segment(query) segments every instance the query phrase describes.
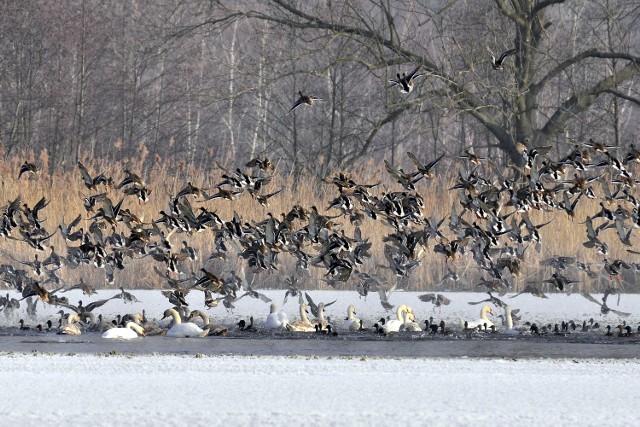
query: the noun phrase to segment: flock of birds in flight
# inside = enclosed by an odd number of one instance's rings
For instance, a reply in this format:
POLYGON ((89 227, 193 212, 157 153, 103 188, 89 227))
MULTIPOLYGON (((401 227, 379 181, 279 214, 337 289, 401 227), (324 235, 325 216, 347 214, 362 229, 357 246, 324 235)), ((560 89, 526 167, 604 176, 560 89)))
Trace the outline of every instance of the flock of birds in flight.
MULTIPOLYGON (((401 93, 407 94, 413 91, 415 79, 416 79, 425 75, 425 73, 419 73, 421 66, 419 65, 408 74, 404 73, 396 73, 396 79, 388 80, 391 84, 390 87, 398 87, 401 93)), ((324 99, 310 95, 305 95, 302 91, 298 91, 299 97, 288 112, 290 113, 297 108, 303 105, 311 106, 317 101, 321 101, 324 99)), ((510 49, 501 54, 497 59, 492 53, 491 56, 491 65, 494 70, 502 70, 504 60, 508 57, 516 54, 518 49, 510 49)))
MULTIPOLYGON (((640 153, 633 144, 625 149, 590 140, 579 143, 557 160, 550 159, 548 147, 529 148, 521 144, 522 166, 501 170, 490 160, 468 151, 447 160, 460 163, 457 180, 450 190, 458 193, 449 213, 442 218, 425 215, 425 201, 415 186, 434 177, 436 166, 445 158, 444 154, 428 162, 409 152, 410 171, 384 161, 385 170, 400 188, 396 191, 375 191, 381 184, 357 182, 350 173, 339 173, 324 180, 338 191, 324 210, 296 205, 277 217, 269 213, 260 221, 247 221, 237 212, 225 220, 209 207, 219 199, 232 201, 246 194, 265 208, 283 189, 267 193, 275 168, 269 158, 257 158, 232 171, 222 168, 221 182, 207 190, 188 183, 170 199, 167 208, 150 221, 140 219, 129 200, 146 203, 152 193, 142 177, 127 169, 118 183, 104 173, 93 176, 81 162, 77 164, 84 186, 92 193, 82 201, 86 213, 49 231, 42 216, 49 203, 44 196, 33 206, 23 203, 20 195, 1 208, 0 235, 28 246, 35 252, 34 259, 15 259, 0 266, 0 280, 21 295, 0 297, 0 308, 9 318, 25 299, 28 314, 35 315, 38 302, 59 307, 58 333, 79 334, 84 330, 103 331, 105 338, 132 338, 140 335, 199 336, 227 333, 227 327, 212 324, 204 309, 216 308, 220 303, 229 311, 245 296, 271 303, 269 315, 260 326, 241 320, 238 330, 253 331, 260 328, 337 334, 323 311, 328 304, 316 303, 300 290, 304 270, 319 269, 327 285, 350 284, 363 297, 376 292, 385 311, 396 309, 396 318, 382 318, 372 327, 379 333, 423 330, 410 305, 395 307, 389 299, 398 284, 405 283, 429 249, 444 259, 448 272, 435 286, 462 278, 455 267, 460 259, 473 263, 484 275, 473 289, 487 291, 489 298, 469 304, 482 304, 480 320, 461 321, 461 331, 496 330, 496 325, 485 316, 494 312, 491 306, 503 308, 507 331, 522 331, 513 324, 519 312, 500 298, 513 291, 515 283, 522 278, 530 246, 539 251, 543 243, 540 229, 552 221, 536 224, 530 213, 537 211, 554 212, 574 218, 580 204, 591 198, 600 209, 584 217, 585 239, 583 246, 603 257, 601 265, 584 263, 569 255, 546 258, 539 264, 553 273, 538 283, 530 282, 510 299, 525 293, 546 299, 545 291, 578 292, 600 307, 601 314, 630 315, 609 307, 608 296, 622 293, 622 270, 639 267, 620 259, 608 260, 608 240, 616 237, 633 255, 632 231, 640 226, 640 201, 633 196, 637 182, 633 177, 629 166, 640 162, 640 153), (162 328, 147 319, 145 312, 118 317, 117 321, 105 321, 93 311, 116 298, 132 303, 138 299, 123 287, 111 298, 73 305, 63 293, 78 288, 88 297, 97 291, 82 279, 71 287, 60 278, 61 269, 91 266, 104 270, 106 283, 114 285, 117 275, 132 259, 153 261, 153 270, 169 290, 161 291, 171 306, 162 317, 172 319, 171 327, 162 328), (283 277, 288 287, 283 298, 298 297, 301 318, 291 323, 274 302, 251 286, 261 272, 276 272, 283 266, 282 257, 295 262, 296 273, 283 277), (386 265, 377 264, 372 256, 373 243, 360 229, 365 220, 382 222, 390 231, 380 239, 386 265), (594 281, 603 271, 611 280, 600 301, 581 288, 583 276, 594 281), (211 268, 216 259, 228 264, 237 259, 253 272, 250 282, 243 274, 211 268), (192 235, 205 234, 213 249, 200 264, 201 255, 187 241, 192 235), (203 310, 190 310, 186 294, 202 292, 203 310), (64 253, 58 253, 49 241, 58 231, 66 245, 64 253), (171 241, 174 236, 183 236, 179 246, 171 241), (200 317, 203 328, 193 322, 200 317), (306 316, 311 309, 314 321, 306 316)), ((390 81, 404 93, 411 93, 416 78, 423 76, 417 68, 390 81)), ((441 293, 420 294, 419 300, 441 308, 451 301, 441 293)), ((350 331, 361 331, 367 328, 350 305, 345 324, 350 331)), ((557 334, 577 326, 568 322, 560 327, 526 325, 527 330, 540 334, 552 328, 557 334)), ((425 330, 446 334, 452 331, 432 318, 425 321, 425 330)), ((17 175, 35 177, 40 171, 36 164, 25 162, 17 175)), ((300 93, 300 98, 289 111, 321 99, 300 93)), ((511 49, 492 61, 493 69, 501 69, 504 59, 517 52, 511 49)), ((619 325, 621 336, 635 334, 627 324, 619 325)), ((38 327, 42 332, 53 328, 52 321, 38 327)))

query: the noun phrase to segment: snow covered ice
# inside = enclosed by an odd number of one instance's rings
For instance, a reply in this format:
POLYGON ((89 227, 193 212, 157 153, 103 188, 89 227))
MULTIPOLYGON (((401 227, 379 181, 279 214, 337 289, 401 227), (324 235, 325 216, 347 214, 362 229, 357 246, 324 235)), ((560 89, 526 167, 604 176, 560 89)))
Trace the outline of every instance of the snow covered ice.
POLYGON ((241 425, 248 426, 315 425, 319 426, 458 425, 634 425, 637 421, 636 397, 640 392, 640 364, 630 360, 487 359, 258 357, 149 355, 135 356, 97 354, 93 355, 34 354, 1 354, 0 359, 0 379, 6 388, 0 403, 3 425, 105 425, 168 426, 241 425))

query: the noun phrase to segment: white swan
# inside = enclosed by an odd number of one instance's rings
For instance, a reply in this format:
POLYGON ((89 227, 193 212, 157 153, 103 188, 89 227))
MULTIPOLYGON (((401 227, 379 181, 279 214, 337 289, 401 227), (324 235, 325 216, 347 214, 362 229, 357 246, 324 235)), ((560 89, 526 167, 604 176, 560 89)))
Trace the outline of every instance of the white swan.
POLYGON ((106 331, 102 334, 102 338, 111 339, 130 339, 137 338, 141 335, 142 336, 147 336, 143 328, 130 320, 125 327, 112 328, 106 331))
POLYGON ((513 322, 512 311, 511 306, 507 305, 505 308, 505 313, 506 329, 504 333, 510 335, 530 334, 530 327, 522 325, 520 326, 514 326, 513 322))
POLYGON ((307 312, 308 305, 300 300, 300 309, 299 307, 300 320, 290 323, 286 328, 293 331, 302 332, 316 332, 316 325, 310 322, 307 315, 308 311, 307 312))
POLYGON ((67 323, 61 325, 58 334, 73 335, 81 335, 81 329, 74 323, 76 322, 80 323, 81 321, 80 317, 74 314, 73 315, 69 315, 67 319, 67 323))
POLYGON ((411 312, 405 312, 403 313, 404 323, 400 326, 399 331, 408 331, 415 332, 422 331, 422 329, 416 321, 415 323, 415 315, 411 312))
MULTIPOLYGON (((487 328, 491 328, 494 324, 492 321, 487 318, 487 314, 493 315, 493 311, 491 307, 485 304, 481 309, 480 314, 480 319, 475 320, 466 322, 466 328, 469 329, 474 329, 479 327, 484 328, 485 323, 487 328)), ((461 318, 461 327, 463 328, 465 327, 465 323, 461 318)))
POLYGON ((270 313, 267 317, 265 321, 265 328, 270 329, 286 328, 288 324, 288 319, 285 313, 278 310, 277 304, 272 303, 270 307, 270 313))
POLYGON ((203 330, 194 323, 188 322, 182 323, 179 313, 175 309, 171 308, 164 311, 163 319, 170 316, 173 318, 173 326, 167 331, 166 336, 171 337, 202 337, 207 336, 209 329, 207 327, 203 330))
POLYGON ((406 305, 402 305, 397 308, 396 313, 396 319, 392 319, 385 322, 382 328, 385 333, 392 332, 399 332, 400 328, 405 322, 405 313, 412 313, 412 309, 406 305))
POLYGON ((348 329, 350 331, 359 331, 361 328, 361 321, 355 316, 356 310, 354 305, 349 305, 347 309, 347 317, 345 320, 345 329, 348 329))

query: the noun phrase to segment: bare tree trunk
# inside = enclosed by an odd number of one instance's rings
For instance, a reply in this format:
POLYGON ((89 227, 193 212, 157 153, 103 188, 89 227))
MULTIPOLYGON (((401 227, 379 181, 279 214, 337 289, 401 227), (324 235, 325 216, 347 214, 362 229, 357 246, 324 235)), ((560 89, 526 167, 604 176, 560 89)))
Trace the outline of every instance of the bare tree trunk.
POLYGON ((87 29, 86 16, 86 0, 83 0, 81 8, 81 24, 80 45, 78 54, 79 56, 79 63, 78 94, 76 98, 75 108, 74 133, 71 143, 72 156, 75 162, 79 160, 79 152, 83 137, 83 132, 85 109, 85 93, 88 75, 87 71, 86 56, 86 33, 87 29))
MULTIPOLYGON (((238 20, 233 25, 231 33, 231 45, 228 51, 229 73, 228 93, 232 95, 235 91, 235 73, 237 65, 236 50, 238 20)), ((230 152, 231 158, 235 158, 237 150, 235 136, 235 97, 229 95, 229 104, 227 113, 227 117, 225 121, 228 131, 230 152)))
POLYGON ((156 104, 155 125, 154 136, 153 141, 156 153, 162 151, 158 149, 161 142, 160 140, 161 124, 163 101, 165 85, 166 54, 164 51, 161 55, 159 75, 159 81, 157 84, 158 88, 156 96, 156 104))
POLYGON ((205 62, 205 58, 204 56, 206 44, 204 35, 200 43, 200 54, 198 72, 197 92, 198 92, 196 107, 197 108, 195 122, 195 126, 193 138, 193 142, 194 146, 189 163, 193 164, 197 149, 200 140, 202 112, 202 101, 201 103, 202 96, 200 95, 203 85, 205 62))
POLYGON ((268 113, 269 101, 265 94, 267 87, 265 76, 265 49, 267 42, 267 34, 263 33, 260 38, 260 57, 257 65, 258 79, 258 87, 259 89, 256 95, 257 111, 256 118, 256 122, 254 127, 253 136, 251 139, 249 154, 249 158, 251 159, 255 157, 257 151, 261 151, 265 148, 263 143, 262 147, 258 147, 259 141, 264 140, 260 135, 266 122, 268 113))

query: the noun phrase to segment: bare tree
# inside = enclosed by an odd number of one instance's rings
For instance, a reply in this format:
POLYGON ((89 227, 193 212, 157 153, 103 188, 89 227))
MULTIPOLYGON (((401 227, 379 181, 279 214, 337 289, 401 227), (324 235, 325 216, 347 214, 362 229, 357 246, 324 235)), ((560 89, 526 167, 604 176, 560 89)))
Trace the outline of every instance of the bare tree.
MULTIPOLYGON (((301 34, 301 44, 309 49, 316 49, 322 37, 349 39, 353 46, 353 55, 347 60, 360 64, 373 71, 397 64, 420 64, 430 76, 430 90, 422 92, 417 98, 403 100, 371 123, 370 132, 360 150, 366 152, 382 127, 391 124, 415 102, 424 102, 437 98, 442 106, 471 116, 492 134, 496 145, 514 161, 521 161, 517 143, 535 146, 550 144, 573 121, 590 108, 605 94, 619 96, 616 88, 637 76, 640 58, 631 46, 602 44, 581 36, 594 30, 606 17, 597 21, 582 19, 577 27, 567 29, 553 23, 562 21, 564 15, 571 15, 582 3, 563 0, 521 0, 468 3, 464 2, 396 4, 384 1, 340 2, 296 2, 285 0, 271 0, 268 7, 247 8, 241 11, 246 18, 264 20, 295 29, 301 34), (497 75, 491 68, 485 51, 488 47, 497 56, 512 48, 516 48, 515 61, 506 60, 504 70, 497 75), (577 45, 578 52, 568 52, 562 41, 572 37, 584 41, 577 45), (450 30, 457 25, 471 34, 462 41, 450 30), (549 95, 558 93, 558 81, 564 81, 557 104, 549 105, 549 95), (575 74, 582 69, 586 78, 567 82, 566 76, 575 74), (448 27, 448 32, 432 36, 438 27, 435 21, 441 21, 440 29, 448 27), (607 65, 612 59, 619 64, 614 70, 607 65)), ((637 29, 637 9, 633 3, 616 3, 621 24, 637 29)), ((587 4, 588 9, 611 5, 594 3, 587 4)))
POLYGON ((50 153, 52 169, 66 160, 90 156, 141 161, 141 146, 153 157, 165 155, 206 171, 214 162, 267 154, 297 178, 307 175, 325 176, 340 168, 351 168, 363 159, 390 157, 393 163, 407 161, 401 154, 408 149, 425 155, 456 154, 469 147, 520 162, 519 143, 534 146, 569 143, 587 138, 609 139, 620 145, 630 143, 638 118, 639 8, 634 0, 507 0, 400 2, 373 0, 306 1, 274 0, 263 2, 180 0, 118 3, 107 8, 102 0, 75 0, 61 3, 26 0, 19 5, 1 0, 0 33, 5 41, 0 48, 0 138, 7 155, 17 147, 50 153), (421 65, 412 93, 402 93, 388 81, 421 65), (287 113, 300 91, 324 98, 316 105, 287 113), (514 48, 516 53, 505 58, 501 70, 493 70, 488 50, 497 56, 514 48))

